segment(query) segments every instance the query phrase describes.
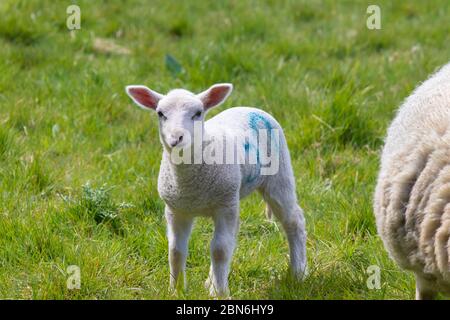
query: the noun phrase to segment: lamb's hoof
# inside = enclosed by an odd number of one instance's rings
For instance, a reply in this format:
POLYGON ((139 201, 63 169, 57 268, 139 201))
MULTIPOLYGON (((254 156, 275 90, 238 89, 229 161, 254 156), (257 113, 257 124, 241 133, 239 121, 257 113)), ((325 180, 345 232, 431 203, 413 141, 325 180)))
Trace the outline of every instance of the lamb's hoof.
POLYGON ((297 281, 303 282, 308 276, 309 272, 308 268, 306 265, 302 270, 298 271, 295 271, 291 272, 293 279, 295 279, 297 281))
POLYGON ((227 300, 225 299, 230 299, 230 292, 228 288, 220 290, 216 290, 214 286, 211 286, 209 289, 209 293, 212 299, 222 299, 227 300))
POLYGON ((168 290, 170 295, 175 296, 177 296, 184 293, 186 291, 187 285, 183 278, 182 280, 184 281, 180 281, 176 283, 175 282, 171 282, 168 290))
POLYGON ((215 288, 215 287, 210 277, 209 276, 205 282, 205 287, 209 292, 210 297, 214 299, 228 299, 230 296, 230 292, 228 288, 220 289, 215 288))
POLYGON ((306 265, 303 270, 299 275, 301 281, 303 281, 308 277, 309 273, 309 269, 307 265, 306 265))
POLYGON ((171 285, 168 289, 169 295, 174 296, 178 295, 177 294, 177 290, 176 287, 171 285))
POLYGON ((210 277, 208 277, 205 281, 204 285, 205 289, 209 290, 210 287, 212 283, 210 277))

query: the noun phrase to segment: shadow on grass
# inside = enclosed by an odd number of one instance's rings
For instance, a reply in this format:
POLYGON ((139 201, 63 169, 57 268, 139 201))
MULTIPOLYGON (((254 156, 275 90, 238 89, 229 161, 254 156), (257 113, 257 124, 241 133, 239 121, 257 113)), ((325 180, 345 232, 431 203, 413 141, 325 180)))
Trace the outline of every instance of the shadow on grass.
MULTIPOLYGON (((329 300, 352 299, 368 299, 368 289, 365 281, 361 281, 362 279, 355 274, 345 273, 340 270, 335 270, 326 273, 322 273, 317 270, 311 272, 304 281, 299 281, 295 279, 289 274, 275 280, 272 286, 267 289, 267 297, 270 299, 295 300, 329 300)), ((381 289, 376 294, 379 299, 383 299, 385 290, 381 289)))

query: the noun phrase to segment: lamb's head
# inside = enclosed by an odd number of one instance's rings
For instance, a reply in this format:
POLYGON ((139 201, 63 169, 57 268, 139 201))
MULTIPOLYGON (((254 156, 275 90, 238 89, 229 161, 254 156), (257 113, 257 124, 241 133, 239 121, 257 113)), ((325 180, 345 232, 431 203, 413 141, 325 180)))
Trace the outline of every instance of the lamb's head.
POLYGON ((156 92, 144 86, 138 85, 127 86, 126 91, 136 104, 144 109, 156 111, 159 117, 159 127, 161 140, 165 147, 170 149, 176 146, 180 148, 185 148, 189 146, 194 136, 194 123, 198 123, 203 124, 206 112, 211 108, 220 104, 226 99, 231 92, 233 88, 231 84, 216 84, 206 90, 198 94, 182 89, 175 89, 164 95, 156 92))

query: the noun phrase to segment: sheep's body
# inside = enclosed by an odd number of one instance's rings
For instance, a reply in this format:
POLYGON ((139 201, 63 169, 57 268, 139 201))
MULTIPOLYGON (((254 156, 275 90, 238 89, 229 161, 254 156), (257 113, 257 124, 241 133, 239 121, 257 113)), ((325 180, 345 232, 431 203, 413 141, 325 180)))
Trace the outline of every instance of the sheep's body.
MULTIPOLYGON (((250 149, 258 147, 243 138, 258 135, 258 129, 278 129, 279 138, 273 151, 278 152, 279 158, 279 171, 273 175, 261 175, 259 159, 256 164, 238 164, 242 162, 231 164, 172 164, 168 150, 164 151, 159 174, 158 187, 159 194, 166 204, 166 213, 169 223, 169 242, 173 244, 171 250, 174 256, 180 255, 185 257, 187 248, 186 239, 176 246, 177 231, 171 232, 171 221, 176 217, 186 223, 186 229, 190 230, 192 218, 196 216, 210 216, 215 220, 216 231, 211 247, 212 265, 208 283, 212 294, 228 295, 228 266, 234 246, 238 225, 239 200, 256 190, 260 191, 269 207, 281 222, 287 234, 291 252, 291 269, 297 275, 303 275, 306 265, 306 251, 305 246, 306 238, 303 213, 297 203, 295 188, 295 182, 286 141, 280 126, 273 117, 258 108, 236 107, 224 111, 204 123, 204 142, 223 140, 236 142, 237 149, 242 148, 240 155, 247 155, 250 149), (232 226, 228 230, 221 227, 228 224, 232 226), (215 264, 220 270, 214 272, 215 264), (219 266, 223 259, 225 265, 219 266)), ((236 157, 239 151, 235 149, 236 157)), ((268 135, 270 144, 271 135, 268 135)))
POLYGON ((389 129, 381 160, 381 168, 376 189, 374 205, 378 231, 390 255, 402 268, 413 271, 416 276, 416 299, 433 298, 437 292, 450 293, 450 63, 416 89, 400 108, 396 117, 389 129))

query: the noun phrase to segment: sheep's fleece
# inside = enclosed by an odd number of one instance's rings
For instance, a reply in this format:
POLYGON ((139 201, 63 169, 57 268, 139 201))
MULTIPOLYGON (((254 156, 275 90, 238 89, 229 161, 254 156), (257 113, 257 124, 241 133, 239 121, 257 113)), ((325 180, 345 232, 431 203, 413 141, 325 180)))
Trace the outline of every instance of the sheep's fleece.
POLYGON ((375 192, 374 207, 378 231, 390 255, 402 268, 413 271, 416 277, 416 299, 433 299, 438 292, 450 295, 450 88, 450 64, 447 64, 429 79, 416 89, 400 108, 395 119, 389 129, 381 160, 381 167, 375 192))

